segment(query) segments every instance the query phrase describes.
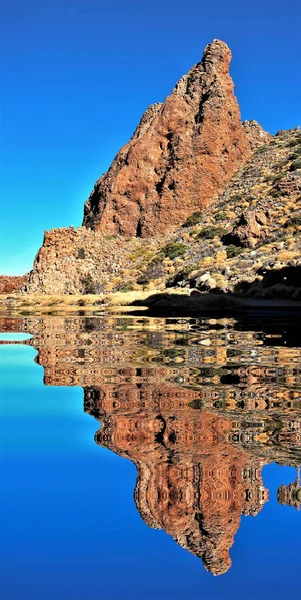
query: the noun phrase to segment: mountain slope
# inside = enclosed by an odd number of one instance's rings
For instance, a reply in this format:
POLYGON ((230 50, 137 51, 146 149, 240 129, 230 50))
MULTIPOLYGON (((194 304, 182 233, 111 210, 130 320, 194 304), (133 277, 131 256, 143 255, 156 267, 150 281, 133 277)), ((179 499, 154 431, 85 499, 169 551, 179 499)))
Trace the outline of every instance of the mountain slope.
POLYGON ((191 287, 206 291, 213 290, 264 297, 300 298, 301 236, 301 133, 298 129, 280 132, 267 144, 258 148, 241 170, 237 172, 214 203, 206 209, 192 213, 185 223, 173 233, 148 239, 134 237, 128 240, 121 236, 108 235, 82 227, 75 230, 71 228, 54 230, 46 232, 43 245, 38 254, 26 285, 27 292, 63 293, 98 293, 116 291, 164 289, 171 286, 191 287), (286 273, 280 270, 288 267, 294 269, 286 273))

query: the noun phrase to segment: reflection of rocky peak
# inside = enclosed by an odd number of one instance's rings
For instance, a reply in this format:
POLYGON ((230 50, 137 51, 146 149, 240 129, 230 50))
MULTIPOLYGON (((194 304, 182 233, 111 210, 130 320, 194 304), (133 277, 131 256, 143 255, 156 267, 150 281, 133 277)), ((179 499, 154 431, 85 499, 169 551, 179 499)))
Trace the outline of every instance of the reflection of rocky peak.
POLYGON ((108 171, 97 182, 85 206, 83 224, 89 228, 111 234, 117 233, 127 237, 136 236, 146 237, 169 232, 184 221, 192 212, 208 205, 250 154, 250 145, 241 123, 239 107, 233 91, 233 83, 229 73, 231 53, 227 45, 219 40, 215 40, 205 48, 202 61, 194 66, 181 78, 163 104, 157 103, 150 106, 144 114, 131 140, 120 150, 108 171))
POLYGON ((180 410, 176 410, 172 387, 162 387, 162 399, 170 399, 169 407, 159 414, 156 406, 149 402, 131 405, 124 401, 124 385, 104 389, 90 388, 85 389, 85 410, 101 421, 103 425, 96 435, 96 441, 136 464, 138 472, 135 494, 135 501, 140 514, 148 525, 165 530, 182 546, 201 558, 206 568, 214 574, 226 573, 231 564, 229 552, 234 540, 234 536, 239 526, 241 514, 257 514, 268 497, 261 480, 261 463, 249 455, 244 449, 231 444, 232 420, 213 413, 195 411, 187 405, 180 410))
MULTIPOLYGON (((229 552, 242 515, 256 515, 268 497, 261 480, 261 466, 270 462, 297 466, 301 461, 300 376, 301 347, 279 346, 279 324, 261 323, 258 332, 252 320, 252 332, 229 319, 203 321, 189 320, 149 320, 140 318, 107 315, 100 318, 58 317, 33 317, 0 319, 0 329, 7 331, 21 331, 33 334, 33 338, 24 342, 39 350, 35 361, 44 367, 44 385, 84 386, 85 411, 101 422, 102 426, 96 435, 96 442, 134 462, 138 471, 135 500, 141 516, 148 525, 165 530, 184 548, 201 558, 206 568, 217 575, 226 572, 231 563, 229 552)), ((295 502, 295 492, 289 488, 281 489, 281 501, 295 502)), ((288 327, 285 340, 291 340, 288 327)), ((296 330, 296 320, 291 327, 296 330)))

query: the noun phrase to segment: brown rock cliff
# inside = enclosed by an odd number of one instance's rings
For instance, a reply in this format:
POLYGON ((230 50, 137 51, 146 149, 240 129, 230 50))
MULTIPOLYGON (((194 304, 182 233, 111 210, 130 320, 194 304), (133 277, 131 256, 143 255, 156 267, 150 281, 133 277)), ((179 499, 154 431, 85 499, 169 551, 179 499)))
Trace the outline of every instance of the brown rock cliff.
POLYGON ((147 237, 171 231, 181 224, 193 211, 207 206, 230 179, 234 173, 251 153, 249 139, 254 131, 258 137, 260 128, 248 126, 244 129, 240 120, 240 110, 233 90, 234 86, 229 73, 231 52, 223 41, 215 40, 205 48, 202 61, 191 68, 189 72, 181 78, 163 104, 157 103, 148 108, 130 141, 120 150, 108 171, 97 182, 85 206, 83 225, 91 229, 127 236, 147 237))

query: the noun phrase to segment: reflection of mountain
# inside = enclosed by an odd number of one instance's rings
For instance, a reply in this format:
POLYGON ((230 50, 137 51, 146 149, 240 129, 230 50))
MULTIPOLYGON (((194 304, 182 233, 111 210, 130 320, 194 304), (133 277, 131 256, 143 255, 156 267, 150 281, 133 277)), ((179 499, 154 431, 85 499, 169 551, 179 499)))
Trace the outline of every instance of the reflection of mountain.
MULTIPOLYGON (((206 568, 214 574, 225 573, 231 564, 229 553, 242 515, 257 515, 269 496, 262 483, 261 466, 270 462, 296 466, 301 462, 301 393, 300 388, 301 348, 281 346, 282 341, 269 322, 269 333, 244 331, 229 320, 203 322, 194 320, 170 321, 124 318, 85 319, 71 318, 22 319, 5 321, 1 328, 31 332, 34 337, 28 342, 38 350, 37 362, 45 368, 45 385, 80 385, 84 387, 84 409, 102 423, 96 435, 96 442, 135 462, 138 472, 135 500, 139 512, 148 525, 165 530, 183 547, 202 559, 206 568)), ((278 498, 281 503, 299 506, 300 484, 279 487, 278 498)))
POLYGON ((103 422, 95 437, 98 444, 104 445, 120 455, 131 459, 137 465, 138 477, 135 493, 136 505, 146 523, 152 527, 165 529, 181 545, 197 556, 201 557, 207 569, 216 574, 224 573, 230 566, 229 550, 233 543, 234 535, 238 528, 241 514, 257 514, 268 497, 261 480, 261 461, 249 455, 245 449, 230 443, 231 429, 231 420, 215 413, 195 411, 185 404, 185 389, 183 395, 181 388, 162 386, 158 389, 130 386, 113 386, 108 389, 85 388, 85 410, 103 422))

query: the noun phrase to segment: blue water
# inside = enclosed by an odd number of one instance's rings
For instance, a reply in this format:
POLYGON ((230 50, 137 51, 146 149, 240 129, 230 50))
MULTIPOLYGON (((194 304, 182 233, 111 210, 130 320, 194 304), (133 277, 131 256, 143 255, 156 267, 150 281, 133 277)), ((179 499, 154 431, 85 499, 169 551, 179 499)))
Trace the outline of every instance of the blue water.
POLYGON ((270 489, 270 499, 256 517, 243 517, 231 551, 232 566, 226 574, 216 577, 206 571, 200 560, 182 548, 165 532, 152 529, 145 524, 135 506, 133 495, 136 478, 136 469, 132 462, 96 445, 93 438, 100 424, 83 411, 83 390, 78 387, 45 387, 43 383, 43 369, 34 362, 36 351, 29 346, 0 346, 2 367, 1 412, 1 600, 171 600, 182 599, 257 600, 299 598, 301 512, 289 506, 281 506, 277 501, 277 486, 294 481, 295 468, 271 464, 263 468, 264 486, 270 489))

